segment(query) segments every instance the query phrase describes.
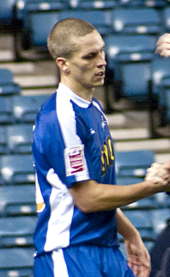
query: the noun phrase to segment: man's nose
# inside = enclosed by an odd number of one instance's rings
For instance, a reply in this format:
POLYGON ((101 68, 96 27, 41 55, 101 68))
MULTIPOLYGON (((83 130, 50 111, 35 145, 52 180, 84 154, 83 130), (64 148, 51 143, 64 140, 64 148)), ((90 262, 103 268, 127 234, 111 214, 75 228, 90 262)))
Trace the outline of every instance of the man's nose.
POLYGON ((105 53, 99 53, 99 66, 106 66, 107 64, 105 58, 105 53))

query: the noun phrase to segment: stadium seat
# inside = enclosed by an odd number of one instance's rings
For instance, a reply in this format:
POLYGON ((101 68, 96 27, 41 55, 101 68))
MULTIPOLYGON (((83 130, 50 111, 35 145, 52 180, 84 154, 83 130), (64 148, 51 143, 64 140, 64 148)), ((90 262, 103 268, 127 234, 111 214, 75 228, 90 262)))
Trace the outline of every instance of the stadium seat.
MULTIPOLYGON (((150 103, 150 91, 149 82, 151 77, 150 66, 150 62, 142 62, 140 63, 135 63, 121 64, 120 69, 120 74, 122 82, 121 84, 122 94, 125 97, 137 102, 145 102, 150 103)), ((157 100, 157 96, 155 94, 155 101, 157 100)))
MULTIPOLYGON (((26 58, 24 55, 22 50, 34 49, 39 58, 41 53, 41 58, 49 58, 49 54, 47 50, 47 37, 55 23, 59 20, 58 15, 59 11, 69 8, 68 0, 63 1, 59 0, 56 1, 52 0, 45 0, 47 1, 39 0, 17 0, 15 7, 15 12, 16 22, 21 20, 20 27, 16 26, 16 32, 13 34, 15 43, 14 52, 17 60, 21 60, 26 58)), ((32 58, 30 53, 30 59, 32 58)))
POLYGON ((33 158, 31 154, 29 155, 6 155, 0 156, 0 170, 2 182, 5 186, 6 185, 23 184, 34 183, 35 180, 33 162, 33 158))
POLYGON ((122 176, 117 176, 116 179, 116 184, 119 185, 129 185, 142 182, 144 181, 144 177, 142 176, 143 177, 129 176, 124 176, 126 177, 122 176))
POLYGON ((167 6, 163 8, 162 13, 162 19, 165 32, 170 32, 170 6, 167 5, 167 6))
POLYGON ((116 173, 118 177, 132 177, 130 176, 137 177, 144 177, 146 173, 147 167, 148 169, 151 165, 151 164, 155 162, 155 153, 151 150, 135 150, 133 151, 115 151, 115 161, 116 173))
POLYGON ((6 142, 8 149, 9 153, 14 154, 31 154, 32 152, 32 135, 33 125, 31 124, 16 124, 12 125, 6 126, 6 137, 7 141, 6 142))
POLYGON ((15 247, 28 247, 32 246, 33 248, 33 236, 35 229, 37 221, 37 216, 18 216, 16 217, 12 217, 0 218, 0 226, 1 224, 0 233, 0 248, 15 247))
POLYGON ((154 195, 155 200, 157 204, 157 207, 160 208, 170 208, 170 195, 166 194, 168 193, 163 192, 162 193, 158 193, 154 195))
POLYGON ((154 197, 146 197, 148 198, 144 198, 134 202, 130 204, 123 207, 121 208, 124 210, 146 210, 158 208, 158 206, 154 197))
POLYGON ((15 122, 26 123, 34 123, 38 111, 43 103, 50 95, 34 95, 36 96, 29 95, 25 96, 21 95, 15 95, 17 96, 13 96, 11 102, 12 110, 12 114, 15 122))
POLYGON ((0 189, 0 217, 17 216, 30 215, 34 215, 36 214, 35 193, 35 185, 30 184, 26 184, 23 186, 24 185, 19 185, 13 186, 13 185, 6 187, 8 186, 1 186, 0 189))
POLYGON ((11 102, 11 97, 7 96, 1 96, 0 99, 0 124, 4 124, 13 123, 12 109, 11 102))
POLYGON ((95 27, 99 32, 102 36, 110 34, 114 31, 112 31, 111 22, 111 15, 109 11, 97 10, 88 10, 90 11, 83 10, 79 9, 81 10, 72 9, 74 10, 65 10, 67 11, 60 12, 59 17, 60 20, 70 17, 79 18, 87 21, 94 25, 95 27))
POLYGON ((119 0, 119 4, 120 6, 133 7, 144 7, 157 8, 161 8, 167 5, 167 4, 166 0, 119 0))
POLYGON ((1 67, 0 72, 0 95, 6 95, 19 94, 21 91, 21 87, 17 84, 14 82, 13 77, 13 73, 9 70, 4 68, 3 70, 1 67))
POLYGON ((167 124, 166 123, 170 121, 170 94, 169 96, 170 89, 169 91, 170 85, 170 60, 159 57, 156 57, 151 63, 151 72, 152 90, 152 94, 157 94, 159 97, 159 107, 160 119, 160 123, 162 126, 167 124))
POLYGON ((3 277, 17 276, 18 277, 33 277, 33 260, 34 248, 10 248, 8 249, 0 249, 0 276, 3 277))
POLYGON ((151 210, 150 213, 151 213, 152 223, 154 231, 156 233, 157 237, 163 229, 167 226, 167 221, 170 217, 170 212, 169 208, 161 208, 163 209, 159 209, 151 210))
POLYGON ((10 26, 12 25, 13 13, 13 8, 15 1, 16 0, 1 0, 0 18, 0 25, 3 26, 10 26))
POLYGON ((112 9, 116 7, 118 7, 118 1, 114 0, 113 1, 107 0, 100 0, 102 1, 94 0, 87 0, 89 1, 83 0, 69 0, 70 7, 73 8, 90 9, 112 9))
POLYGON ((2 154, 6 154, 8 153, 6 139, 7 139, 6 134, 6 128, 2 126, 0 126, 0 155, 2 154))
POLYGON ((152 34, 157 35, 161 33, 162 29, 162 24, 160 16, 157 10, 156 9, 146 8, 118 8, 120 9, 115 9, 111 11, 112 24, 114 32, 120 33, 133 34, 152 34))
POLYGON ((139 231, 141 236, 143 240, 155 240, 156 236, 152 223, 152 221, 150 211, 144 210, 124 210, 124 213, 126 216, 131 222, 138 230, 139 231))
POLYGON ((114 77, 115 79, 120 81, 121 78, 120 73, 120 64, 123 63, 129 62, 131 63, 135 63, 141 61, 151 61, 154 57, 155 47, 157 39, 155 37, 148 35, 129 35, 121 34, 117 35, 116 34, 104 37, 105 47, 106 54, 108 67, 114 71, 114 77))

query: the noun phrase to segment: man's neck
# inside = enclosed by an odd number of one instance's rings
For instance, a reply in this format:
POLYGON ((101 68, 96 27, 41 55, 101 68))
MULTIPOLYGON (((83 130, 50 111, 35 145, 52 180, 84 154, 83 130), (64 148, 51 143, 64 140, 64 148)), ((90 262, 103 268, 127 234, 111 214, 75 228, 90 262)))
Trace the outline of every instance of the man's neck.
POLYGON ((65 85, 69 88, 77 95, 85 100, 89 101, 90 103, 92 100, 94 89, 95 88, 87 88, 80 86, 82 85, 77 85, 77 83, 70 82, 69 79, 67 79, 61 78, 61 83, 65 85))

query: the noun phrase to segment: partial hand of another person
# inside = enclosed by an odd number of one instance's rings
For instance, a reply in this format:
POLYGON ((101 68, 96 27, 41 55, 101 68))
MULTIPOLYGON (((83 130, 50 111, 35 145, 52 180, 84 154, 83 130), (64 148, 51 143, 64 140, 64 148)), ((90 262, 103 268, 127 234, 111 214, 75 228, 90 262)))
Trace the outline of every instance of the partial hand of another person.
POLYGON ((162 186, 162 191, 166 191, 164 192, 170 191, 170 163, 161 164, 157 163, 153 163, 150 168, 147 169, 147 173, 145 177, 145 180, 148 181, 150 180, 154 182, 155 185, 162 186))
POLYGON ((167 57, 166 58, 170 56, 170 34, 168 33, 166 33, 161 36, 159 38, 156 45, 156 49, 155 53, 156 53, 163 57, 167 57))

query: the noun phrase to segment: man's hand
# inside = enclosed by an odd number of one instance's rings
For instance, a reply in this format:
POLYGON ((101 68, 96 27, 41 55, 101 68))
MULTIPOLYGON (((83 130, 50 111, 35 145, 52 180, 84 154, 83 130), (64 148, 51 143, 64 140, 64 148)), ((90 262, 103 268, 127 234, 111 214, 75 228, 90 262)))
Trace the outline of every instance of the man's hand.
POLYGON ((137 239, 139 240, 134 240, 134 242, 130 242, 129 240, 125 240, 125 245, 128 257, 128 264, 129 266, 132 270, 135 276, 142 277, 148 277, 150 273, 151 269, 150 256, 146 248, 143 243, 141 238, 137 239))
POLYGON ((166 57, 166 58, 170 56, 170 34, 168 33, 166 33, 161 36, 159 38, 156 45, 156 49, 155 53, 160 54, 160 56, 165 57, 166 57))

